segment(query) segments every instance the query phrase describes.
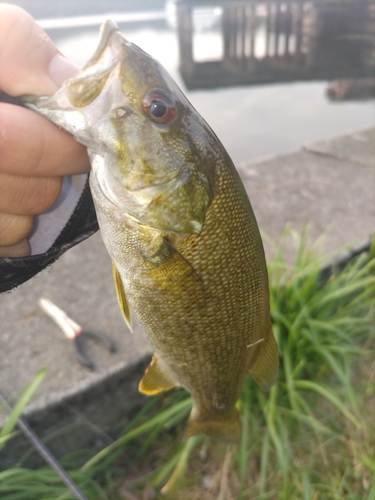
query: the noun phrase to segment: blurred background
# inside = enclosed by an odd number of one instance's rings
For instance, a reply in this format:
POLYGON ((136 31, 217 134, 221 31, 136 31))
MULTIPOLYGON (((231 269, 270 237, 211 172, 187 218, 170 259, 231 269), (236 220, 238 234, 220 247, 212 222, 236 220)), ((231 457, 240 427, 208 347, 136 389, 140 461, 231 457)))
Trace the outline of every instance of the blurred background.
POLYGON ((349 3, 342 0, 294 1, 243 1, 105 0, 51 2, 47 0, 19 0, 10 2, 24 8, 35 17, 64 54, 81 66, 93 53, 98 37, 98 27, 107 17, 117 21, 124 36, 160 61, 180 86, 191 102, 211 126, 224 144, 236 165, 263 157, 297 150, 304 144, 348 133, 373 126, 375 117, 372 98, 375 90, 374 78, 374 59, 375 5, 371 2, 359 0, 349 3))

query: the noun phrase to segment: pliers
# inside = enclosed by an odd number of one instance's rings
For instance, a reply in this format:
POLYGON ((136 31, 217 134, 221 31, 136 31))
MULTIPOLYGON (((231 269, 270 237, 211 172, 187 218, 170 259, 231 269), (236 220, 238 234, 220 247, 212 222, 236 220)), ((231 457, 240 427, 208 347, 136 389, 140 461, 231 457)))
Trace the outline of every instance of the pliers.
POLYGON ((39 305, 47 315, 51 317, 64 333, 67 338, 72 341, 73 348, 77 359, 80 364, 92 370, 95 370, 95 365, 84 352, 83 343, 84 337, 91 337, 99 341, 112 353, 116 352, 116 346, 108 336, 104 334, 85 330, 77 323, 73 320, 61 309, 50 300, 45 298, 41 298, 37 301, 39 305))

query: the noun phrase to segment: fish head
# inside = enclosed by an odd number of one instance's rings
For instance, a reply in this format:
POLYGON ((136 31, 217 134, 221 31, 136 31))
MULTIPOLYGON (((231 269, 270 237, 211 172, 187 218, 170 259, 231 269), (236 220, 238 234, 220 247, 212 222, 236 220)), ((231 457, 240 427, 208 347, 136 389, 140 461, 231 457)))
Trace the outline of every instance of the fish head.
POLYGON ((214 171, 217 163, 218 141, 209 127, 196 111, 163 67, 140 48, 124 39, 114 22, 108 21, 101 27, 101 37, 96 51, 92 57, 74 77, 66 81, 58 92, 52 96, 42 97, 24 96, 25 105, 41 114, 74 135, 76 139, 87 147, 92 166, 91 183, 94 199, 104 197, 113 207, 142 224, 181 235, 199 234, 206 212, 212 200, 214 171))

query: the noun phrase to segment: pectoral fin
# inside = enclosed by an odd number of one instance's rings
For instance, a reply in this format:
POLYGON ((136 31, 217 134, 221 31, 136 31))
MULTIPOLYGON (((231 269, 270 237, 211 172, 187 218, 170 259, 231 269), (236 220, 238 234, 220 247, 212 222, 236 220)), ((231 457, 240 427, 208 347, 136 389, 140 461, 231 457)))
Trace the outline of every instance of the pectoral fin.
POLYGON ((129 306, 127 301, 123 285, 121 277, 113 261, 112 263, 112 269, 113 277, 115 285, 116 293, 117 297, 120 307, 122 313, 125 321, 131 332, 132 330, 131 318, 129 306))
POLYGON ((272 329, 271 322, 263 343, 262 341, 257 347, 257 354, 249 370, 250 373, 262 390, 268 390, 275 382, 278 376, 279 360, 278 348, 276 342, 272 329))
POLYGON ((165 236, 161 241, 155 253, 144 258, 152 268, 152 274, 158 289, 168 290, 171 293, 179 293, 180 308, 184 308, 184 299, 191 305, 191 294, 193 293, 195 298, 194 305, 203 308, 206 304, 206 292, 202 280, 192 265, 165 236))
POLYGON ((156 354, 154 354, 151 361, 144 374, 140 382, 139 387, 140 392, 146 395, 154 395, 172 388, 179 385, 174 379, 161 365, 157 358, 156 354))

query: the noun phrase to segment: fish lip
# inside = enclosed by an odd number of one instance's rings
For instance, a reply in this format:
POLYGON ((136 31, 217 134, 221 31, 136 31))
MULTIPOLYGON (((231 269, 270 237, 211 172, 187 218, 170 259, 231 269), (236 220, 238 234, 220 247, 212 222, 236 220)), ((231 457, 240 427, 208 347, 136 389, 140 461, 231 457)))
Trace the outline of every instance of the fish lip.
POLYGON ((108 19, 101 25, 99 34, 100 36, 98 44, 94 53, 84 66, 84 68, 95 64, 100 58, 109 44, 109 41, 116 33, 121 34, 118 25, 113 20, 108 19))

